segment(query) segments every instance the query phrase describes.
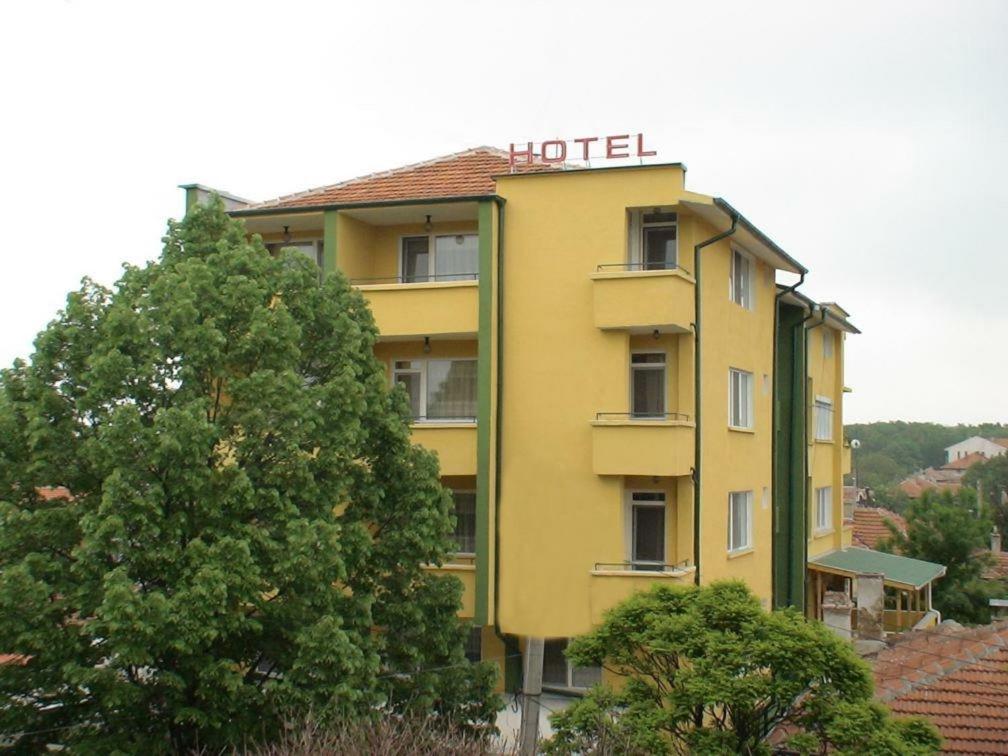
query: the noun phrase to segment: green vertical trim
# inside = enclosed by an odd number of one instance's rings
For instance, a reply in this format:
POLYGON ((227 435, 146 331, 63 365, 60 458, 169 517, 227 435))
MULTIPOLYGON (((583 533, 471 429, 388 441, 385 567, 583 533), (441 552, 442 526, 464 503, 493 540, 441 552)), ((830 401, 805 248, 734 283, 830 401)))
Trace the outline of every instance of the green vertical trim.
POLYGON ((186 216, 198 204, 198 189, 194 187, 185 187, 185 208, 186 216))
POLYGON ((479 261, 478 317, 479 327, 478 335, 477 434, 476 535, 476 555, 475 624, 482 625, 487 623, 489 593, 489 513, 490 491, 492 368, 492 305, 493 301, 492 202, 484 201, 479 203, 478 218, 479 261))
POLYGON ((337 223, 338 221, 337 210, 329 210, 324 213, 323 229, 323 275, 336 271, 337 253, 337 223))

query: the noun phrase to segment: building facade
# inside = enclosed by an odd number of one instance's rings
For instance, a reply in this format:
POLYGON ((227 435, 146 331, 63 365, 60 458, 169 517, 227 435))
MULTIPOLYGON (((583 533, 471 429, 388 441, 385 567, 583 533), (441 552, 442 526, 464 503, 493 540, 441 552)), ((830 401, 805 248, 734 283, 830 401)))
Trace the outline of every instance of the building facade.
MULTIPOLYGON (((381 335, 375 354, 385 363, 390 384, 401 384, 412 404, 414 441, 438 453, 443 481, 456 497, 458 555, 437 570, 460 578, 466 588, 462 613, 476 624, 472 654, 494 660, 516 659, 528 638, 545 638, 544 683, 559 688, 587 688, 600 672, 568 667, 561 654, 566 639, 587 632, 619 601, 654 584, 706 584, 722 578, 744 579, 766 606, 816 606, 808 587, 808 559, 850 546, 850 529, 843 512, 842 477, 851 462, 843 438, 843 358, 846 333, 857 333, 839 306, 812 302, 793 286, 778 286, 778 275, 803 282, 807 270, 724 200, 689 191, 681 163, 578 170, 539 164, 511 166, 506 151, 478 149, 257 204, 226 195, 229 211, 272 248, 294 247, 318 262, 325 276, 340 271, 367 298, 381 335)), ((210 190, 187 184, 187 203, 200 202, 210 190)))

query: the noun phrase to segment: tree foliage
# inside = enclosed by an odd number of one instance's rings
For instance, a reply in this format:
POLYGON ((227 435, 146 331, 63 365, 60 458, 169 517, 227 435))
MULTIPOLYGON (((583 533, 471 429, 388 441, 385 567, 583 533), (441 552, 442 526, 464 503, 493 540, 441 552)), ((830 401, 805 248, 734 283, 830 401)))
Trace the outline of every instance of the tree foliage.
POLYGON ((975 490, 982 499, 981 504, 1002 534, 1008 532, 1008 454, 1004 454, 973 465, 966 473, 963 480, 964 484, 975 490))
POLYGON ((915 720, 911 725, 891 719, 886 708, 873 701, 871 672, 850 646, 819 622, 809 621, 793 610, 765 612, 743 582, 730 581, 702 588, 655 586, 650 592, 637 594, 609 612, 601 627, 571 643, 566 654, 577 664, 599 664, 628 679, 619 690, 598 686, 580 701, 551 719, 556 733, 546 748, 552 754, 766 753, 771 749, 764 738, 782 724, 800 735, 794 745, 807 752, 922 754, 935 752, 938 735, 932 726, 915 720))
POLYGON ((997 581, 983 579, 994 562, 988 551, 991 521, 978 510, 975 494, 971 489, 963 488, 955 494, 949 491, 925 491, 920 499, 912 502, 904 513, 908 528, 905 534, 887 522, 891 537, 878 544, 879 551, 897 551, 902 555, 946 565, 946 574, 933 584, 932 603, 945 617, 964 623, 990 623, 989 599, 1003 593, 1006 587, 997 581))
POLYGON ((0 651, 24 655, 28 663, 0 666, 0 733, 25 733, 18 747, 28 753, 54 742, 83 753, 184 751, 198 744, 214 749, 276 732, 283 718, 311 713, 317 720, 369 716, 376 707, 474 722, 491 720, 495 707, 492 670, 465 662, 458 580, 434 577, 420 565, 441 562, 450 546, 450 497, 439 483, 436 457, 410 444, 405 396, 388 390, 382 366, 372 354, 377 332, 363 298, 337 273, 320 282, 315 267, 292 251, 277 259, 225 213, 219 200, 168 226, 162 258, 143 267, 127 267, 113 290, 87 280, 38 338, 31 364, 19 362, 0 376, 0 651), (56 484, 73 492, 70 500, 39 495, 56 484))
POLYGON ((861 441, 861 447, 855 452, 853 461, 857 471, 859 485, 880 488, 893 485, 914 472, 929 467, 938 467, 945 463, 944 448, 972 436, 1008 437, 1008 426, 994 423, 949 426, 932 423, 893 421, 845 425, 845 437, 861 441))

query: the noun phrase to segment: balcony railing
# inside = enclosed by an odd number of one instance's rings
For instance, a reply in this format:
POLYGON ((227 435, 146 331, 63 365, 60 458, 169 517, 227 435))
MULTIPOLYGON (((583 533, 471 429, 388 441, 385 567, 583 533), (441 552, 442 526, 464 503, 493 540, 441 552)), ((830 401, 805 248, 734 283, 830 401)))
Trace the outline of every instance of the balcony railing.
POLYGON ((409 422, 419 424, 428 423, 475 423, 478 418, 474 415, 464 415, 442 416, 435 417, 422 415, 412 415, 409 422))
POLYGON ((646 572, 684 572, 690 565, 690 560, 686 559, 675 563, 665 563, 639 560, 635 561, 615 562, 603 562, 595 563, 594 571, 598 572, 617 571, 646 572))
POLYGON ((428 283, 445 282, 472 281, 478 281, 478 273, 451 273, 449 274, 432 274, 420 276, 395 276, 360 278, 355 278, 350 280, 351 285, 428 283))
POLYGON ((690 275, 689 271, 675 263, 635 262, 623 262, 615 263, 601 264, 597 265, 597 272, 616 271, 666 271, 677 270, 687 275, 690 275))
POLYGON ((679 412, 648 413, 622 412, 598 412, 595 419, 599 422, 609 422, 647 420, 651 420, 675 422, 689 422, 691 418, 688 414, 679 412))

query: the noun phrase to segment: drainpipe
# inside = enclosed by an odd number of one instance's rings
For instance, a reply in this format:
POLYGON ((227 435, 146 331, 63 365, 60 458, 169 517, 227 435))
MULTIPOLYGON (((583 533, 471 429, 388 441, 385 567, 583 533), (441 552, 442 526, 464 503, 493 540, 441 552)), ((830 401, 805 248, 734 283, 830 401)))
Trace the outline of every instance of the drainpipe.
MULTIPOLYGON (((502 441, 503 353, 504 324, 503 313, 503 271, 505 200, 500 197, 494 197, 498 210, 497 236, 496 293, 496 378, 495 431, 494 520, 494 579, 493 583, 494 597, 494 633, 504 646, 503 673, 506 690, 508 665, 512 663, 511 654, 508 649, 509 641, 501 631, 499 619, 500 575, 500 509, 502 441)), ((516 690, 521 680, 515 680, 516 690)))
POLYGON ((694 336, 694 394, 695 408, 693 488, 694 492, 693 530, 694 546, 693 550, 694 572, 694 583, 700 586, 700 516, 701 494, 701 415, 702 401, 701 378, 701 333, 702 317, 701 298, 702 278, 701 251, 706 247, 733 235, 736 231, 739 218, 738 213, 730 213, 731 225, 729 229, 699 243, 694 246, 694 261, 695 275, 694 296, 695 320, 693 324, 694 336))

